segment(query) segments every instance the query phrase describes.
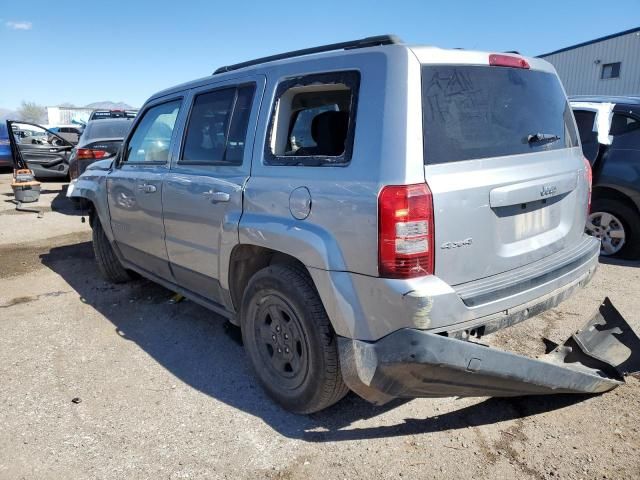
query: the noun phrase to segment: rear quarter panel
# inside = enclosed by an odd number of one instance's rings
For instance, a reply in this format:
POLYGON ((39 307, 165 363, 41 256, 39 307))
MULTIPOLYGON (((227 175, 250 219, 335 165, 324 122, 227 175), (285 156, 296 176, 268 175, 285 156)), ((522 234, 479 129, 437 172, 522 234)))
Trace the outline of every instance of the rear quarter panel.
POLYGON ((399 46, 380 49, 367 49, 366 53, 355 51, 343 55, 275 66, 267 71, 268 80, 257 132, 251 176, 246 185, 243 215, 240 224, 240 243, 253 244, 278 250, 296 257, 307 266, 327 270, 356 272, 377 277, 377 198, 381 185, 419 183, 423 181, 419 63, 407 48, 399 46), (348 166, 267 166, 263 155, 269 119, 273 108, 275 89, 280 81, 299 75, 356 69, 361 75, 355 126, 355 138, 352 158, 348 166), (289 199, 292 192, 298 187, 307 187, 311 196, 311 214, 304 220, 296 220, 290 212, 289 199))

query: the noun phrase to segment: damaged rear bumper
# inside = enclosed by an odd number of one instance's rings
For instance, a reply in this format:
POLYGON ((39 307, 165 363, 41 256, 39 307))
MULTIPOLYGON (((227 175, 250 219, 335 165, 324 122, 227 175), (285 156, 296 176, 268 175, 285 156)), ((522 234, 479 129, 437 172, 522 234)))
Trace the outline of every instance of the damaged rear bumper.
POLYGON ((562 345, 558 345, 549 353, 538 359, 534 359, 470 342, 414 329, 402 329, 375 342, 368 342, 343 338, 338 339, 343 377, 348 386, 359 395, 375 404, 382 404, 399 397, 494 396, 500 397, 560 393, 601 393, 612 389, 624 382, 624 375, 640 371, 640 340, 609 300, 605 299, 598 311, 585 325, 562 345))

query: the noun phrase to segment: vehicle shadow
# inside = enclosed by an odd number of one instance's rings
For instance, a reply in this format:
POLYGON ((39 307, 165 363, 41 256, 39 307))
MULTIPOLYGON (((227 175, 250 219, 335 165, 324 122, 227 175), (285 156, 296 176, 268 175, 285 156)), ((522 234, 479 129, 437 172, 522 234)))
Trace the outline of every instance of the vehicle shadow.
POLYGON ((640 267, 640 260, 633 260, 614 258, 604 256, 600 256, 598 261, 602 264, 620 266, 632 267, 636 267, 636 268, 640 267))
POLYGON ((85 242, 80 244, 56 247, 39 257, 43 264, 61 276, 79 295, 82 301, 92 306, 114 325, 115 331, 123 340, 134 342, 161 365, 186 384, 222 402, 260 418, 275 430, 286 437, 312 442, 344 441, 410 435, 453 430, 497 423, 562 408, 587 399, 587 395, 565 395, 503 399, 490 398, 473 405, 435 416, 420 418, 407 418, 394 425, 348 428, 359 421, 374 418, 400 406, 409 400, 398 400, 381 407, 373 406, 352 393, 336 405, 319 413, 305 416, 291 414, 281 409, 266 396, 254 379, 242 347, 234 335, 228 335, 224 319, 189 301, 170 303, 173 293, 143 278, 124 285, 111 285, 100 279, 93 257, 91 242, 85 242))
POLYGON ((68 184, 63 184, 60 189, 52 190, 54 189, 41 191, 41 194, 46 193, 59 193, 51 200, 51 209, 52 211, 66 215, 76 216, 80 216, 86 213, 77 208, 75 204, 66 196, 67 192, 68 184))

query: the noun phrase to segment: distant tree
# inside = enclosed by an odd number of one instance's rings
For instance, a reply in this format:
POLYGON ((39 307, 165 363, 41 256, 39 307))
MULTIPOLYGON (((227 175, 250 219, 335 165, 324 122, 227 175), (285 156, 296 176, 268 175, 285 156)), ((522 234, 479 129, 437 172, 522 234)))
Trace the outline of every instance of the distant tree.
POLYGON ((47 112, 45 107, 37 104, 33 102, 22 101, 20 108, 16 111, 18 119, 26 122, 37 123, 45 123, 47 118, 47 112))

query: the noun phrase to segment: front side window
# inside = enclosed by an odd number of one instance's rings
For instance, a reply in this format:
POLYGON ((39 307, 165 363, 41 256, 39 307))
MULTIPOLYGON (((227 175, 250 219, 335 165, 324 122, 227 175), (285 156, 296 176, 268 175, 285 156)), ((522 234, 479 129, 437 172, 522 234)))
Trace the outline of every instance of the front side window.
POLYGON ((612 145, 612 149, 636 150, 636 151, 640 150, 640 119, 631 116, 618 113, 615 113, 612 118, 609 135, 613 136, 612 145))
POLYGON ((617 61, 616 63, 604 64, 602 67, 601 78, 603 79, 618 78, 620 75, 620 69, 621 63, 617 61))
POLYGON ((188 123, 183 152, 179 163, 184 164, 215 165, 242 165, 246 136, 253 97, 256 85, 245 85, 247 86, 226 88, 197 95, 195 99, 188 123))
POLYGON ((124 161, 130 163, 166 163, 169 158, 169 153, 171 138, 182 100, 175 100, 170 102, 165 103, 149 108, 144 114, 128 143, 124 161))
POLYGON ((360 77, 358 72, 350 71, 310 75, 284 81, 278 86, 274 108, 269 129, 270 135, 265 150, 265 157, 267 164, 278 165, 306 165, 343 164, 349 162, 351 158, 355 128, 355 118, 360 77))

